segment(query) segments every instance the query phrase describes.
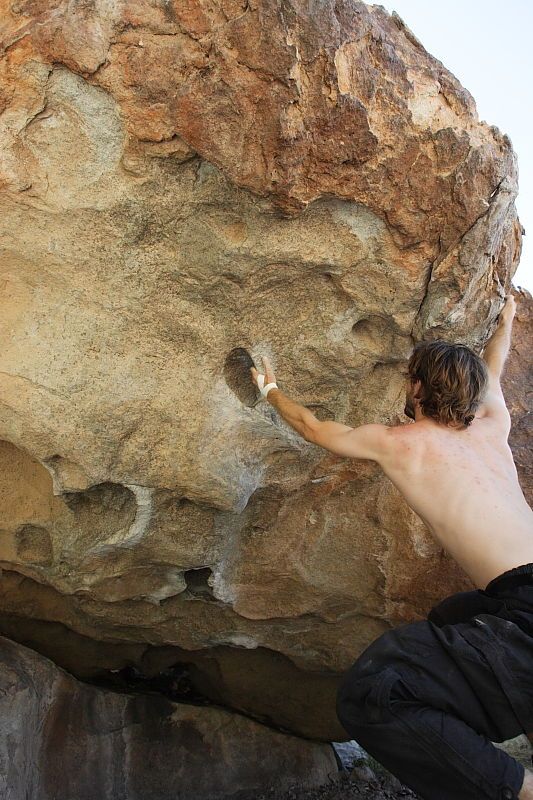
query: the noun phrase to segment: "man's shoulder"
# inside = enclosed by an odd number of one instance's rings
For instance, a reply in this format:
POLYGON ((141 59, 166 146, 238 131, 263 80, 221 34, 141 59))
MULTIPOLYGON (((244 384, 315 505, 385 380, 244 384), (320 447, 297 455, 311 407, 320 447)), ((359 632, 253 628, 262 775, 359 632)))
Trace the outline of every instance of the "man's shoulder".
POLYGON ((387 454, 392 456, 401 455, 402 459, 412 457, 424 444, 427 440, 428 432, 424 427, 414 422, 410 423, 393 425, 387 427, 386 448, 388 452, 387 454))
POLYGON ((425 436, 426 434, 424 427, 415 422, 388 426, 388 430, 392 439, 398 442, 408 442, 413 441, 425 436))

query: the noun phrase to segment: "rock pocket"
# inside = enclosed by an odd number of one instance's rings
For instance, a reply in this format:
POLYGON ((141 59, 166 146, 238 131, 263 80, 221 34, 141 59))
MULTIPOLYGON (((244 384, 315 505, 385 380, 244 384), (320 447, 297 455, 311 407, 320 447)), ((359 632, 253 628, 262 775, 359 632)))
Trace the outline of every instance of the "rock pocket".
POLYGON ((244 405, 251 407, 254 405, 258 397, 258 393, 252 378, 250 368, 255 366, 253 359, 247 350, 241 347, 238 347, 231 350, 226 358, 224 366, 224 375, 226 382, 229 387, 244 405))

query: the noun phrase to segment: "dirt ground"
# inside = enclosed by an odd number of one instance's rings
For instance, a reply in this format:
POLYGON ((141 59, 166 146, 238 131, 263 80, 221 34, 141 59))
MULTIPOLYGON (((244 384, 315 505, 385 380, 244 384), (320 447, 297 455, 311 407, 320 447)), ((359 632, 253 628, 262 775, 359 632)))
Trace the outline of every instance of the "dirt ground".
POLYGON ((393 800, 409 798, 411 800, 417 800, 418 796, 406 787, 393 788, 386 779, 364 780, 340 772, 338 780, 319 788, 309 789, 295 787, 281 794, 272 789, 268 792, 255 795, 253 799, 248 796, 237 797, 237 800, 368 800, 393 800))
POLYGON ((231 800, 397 800, 401 799, 418 800, 418 795, 403 785, 355 742, 333 743, 339 767, 339 772, 337 777, 324 786, 310 789, 295 786, 283 792, 273 789, 254 795, 237 795, 231 800))
MULTIPOLYGON (((231 800, 397 800, 401 799, 420 800, 419 796, 401 783, 354 741, 343 743, 333 743, 339 765, 338 778, 321 787, 309 789, 296 786, 283 792, 272 790, 250 796, 238 796, 231 800)), ((494 743, 522 763, 526 769, 532 770, 532 751, 531 744, 523 734, 502 744, 494 743)))

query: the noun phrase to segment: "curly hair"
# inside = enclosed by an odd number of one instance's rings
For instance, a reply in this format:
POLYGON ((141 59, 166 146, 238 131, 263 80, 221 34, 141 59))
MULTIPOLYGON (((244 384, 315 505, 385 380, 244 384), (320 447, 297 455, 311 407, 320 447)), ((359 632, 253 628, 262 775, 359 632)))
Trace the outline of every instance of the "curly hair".
POLYGON ((455 344, 442 340, 417 343, 408 363, 408 374, 412 384, 417 380, 421 380, 420 405, 423 415, 451 427, 468 427, 471 423, 488 387, 489 377, 486 362, 465 344, 455 344))

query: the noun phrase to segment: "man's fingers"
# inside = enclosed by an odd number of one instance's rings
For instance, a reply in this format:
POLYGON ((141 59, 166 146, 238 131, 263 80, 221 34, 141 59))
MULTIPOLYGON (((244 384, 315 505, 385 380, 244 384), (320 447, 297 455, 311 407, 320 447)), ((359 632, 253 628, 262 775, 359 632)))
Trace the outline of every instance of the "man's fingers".
POLYGON ((263 361, 265 368, 265 372, 269 377, 273 377, 275 375, 274 374, 270 360, 267 356, 263 356, 263 361))
POLYGON ((260 374, 264 374, 264 381, 265 385, 270 382, 275 382, 275 376, 268 356, 261 356, 263 364, 264 373, 259 373, 255 367, 250 367, 250 371, 253 379, 255 383, 259 386, 258 381, 258 377, 260 374))

